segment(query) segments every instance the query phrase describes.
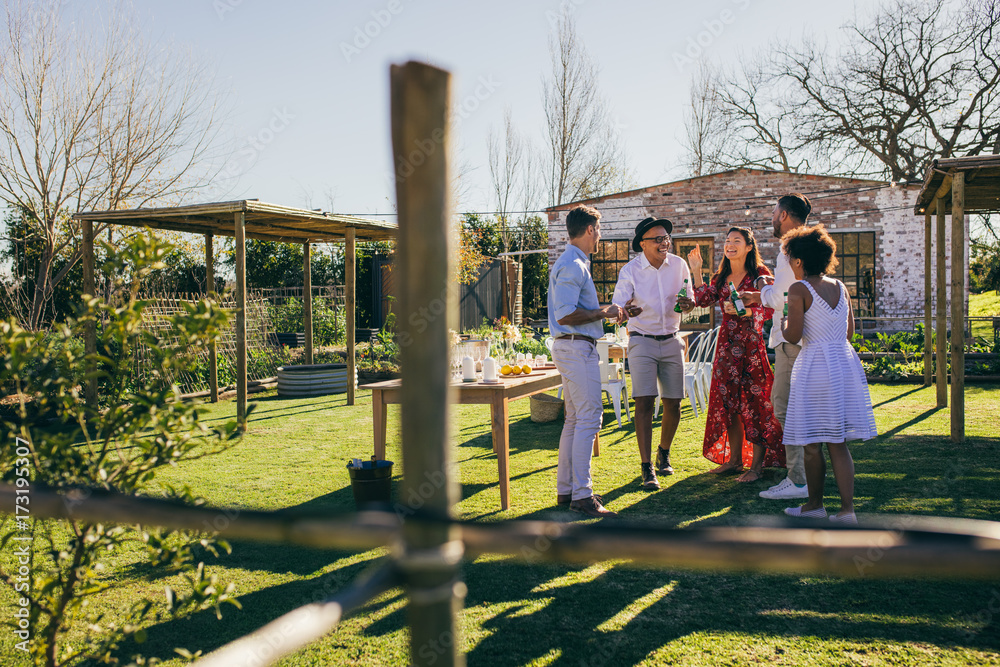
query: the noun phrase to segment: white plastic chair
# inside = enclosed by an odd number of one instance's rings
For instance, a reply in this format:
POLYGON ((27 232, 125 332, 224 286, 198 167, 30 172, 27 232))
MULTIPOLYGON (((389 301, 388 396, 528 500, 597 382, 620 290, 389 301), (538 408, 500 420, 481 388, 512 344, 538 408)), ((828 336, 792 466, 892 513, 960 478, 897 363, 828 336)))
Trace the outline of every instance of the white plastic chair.
POLYGON ((597 341, 597 349, 600 361, 600 374, 602 386, 602 392, 608 393, 614 405, 616 417, 619 427, 622 427, 621 415, 623 398, 625 412, 627 421, 631 421, 626 384, 624 377, 624 365, 620 363, 610 363, 609 356, 610 341, 597 341))
MULTIPOLYGON (((719 330, 717 326, 715 329, 702 333, 690 346, 688 353, 690 359, 684 364, 685 378, 685 395, 689 399, 695 417, 699 416, 699 406, 702 411, 707 410, 708 398, 708 389, 711 378, 711 365, 714 358, 715 344, 719 330)), ((662 396, 662 389, 657 381, 658 394, 654 407, 654 419, 658 417, 662 396)))
POLYGON ((690 361, 685 366, 685 393, 690 402, 695 417, 699 417, 699 408, 703 411, 707 410, 708 398, 708 392, 704 384, 706 377, 710 382, 711 374, 710 370, 712 362, 711 358, 714 352, 714 346, 717 330, 712 330, 701 335, 695 345, 692 346, 690 361))
POLYGON ((718 340, 720 333, 720 327, 718 326, 710 331, 709 346, 705 353, 697 382, 704 403, 707 407, 710 392, 712 373, 717 350, 718 340))

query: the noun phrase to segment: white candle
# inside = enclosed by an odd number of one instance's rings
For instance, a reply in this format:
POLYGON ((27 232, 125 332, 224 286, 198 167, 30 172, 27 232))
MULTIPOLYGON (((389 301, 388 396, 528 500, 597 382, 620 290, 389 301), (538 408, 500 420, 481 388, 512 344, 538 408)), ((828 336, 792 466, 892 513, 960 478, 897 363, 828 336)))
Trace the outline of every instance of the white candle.
POLYGON ((497 365, 495 360, 491 357, 486 357, 483 362, 483 369, 484 381, 489 381, 493 382, 497 381, 497 365))
POLYGON ((475 363, 471 356, 466 356, 462 359, 463 375, 463 379, 466 381, 475 381, 476 377, 475 370, 475 363))

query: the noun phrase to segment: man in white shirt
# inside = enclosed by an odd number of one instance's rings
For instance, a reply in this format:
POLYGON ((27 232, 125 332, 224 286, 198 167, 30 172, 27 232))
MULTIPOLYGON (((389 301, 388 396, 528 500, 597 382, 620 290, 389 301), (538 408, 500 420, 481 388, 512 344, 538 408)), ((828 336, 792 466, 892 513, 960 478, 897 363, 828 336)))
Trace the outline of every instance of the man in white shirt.
MULTIPOLYGON (((678 293, 686 285, 691 288, 689 267, 681 257, 670 253, 672 224, 669 220, 646 218, 637 225, 632 243, 633 250, 639 254, 620 269, 612 303, 625 311, 629 332, 628 356, 635 404, 635 427, 641 462, 642 488, 653 491, 660 488, 651 460, 652 423, 658 380, 662 388, 663 413, 656 467, 659 474, 673 474, 669 459, 669 450, 680 420, 680 405, 684 395, 684 373, 683 344, 677 336, 682 315, 673 309, 678 303, 678 293)), ((680 298, 682 312, 688 312, 694 308, 693 300, 680 298)))
MULTIPOLYGON (((773 284, 760 286, 760 292, 744 292, 739 295, 746 305, 761 303, 774 310, 769 345, 774 351, 775 357, 774 373, 771 396, 775 416, 784 427, 789 395, 792 369, 801 347, 801 343, 789 343, 783 338, 781 325, 786 295, 795 279, 786 255, 779 250, 773 284)), ((804 447, 786 447, 787 477, 778 484, 760 492, 760 497, 768 499, 788 499, 808 497, 803 455, 804 447)), ((804 224, 811 210, 811 204, 804 195, 793 193, 780 198, 773 211, 772 220, 774 236, 780 239, 790 231, 804 224)), ((766 276, 757 279, 763 283, 766 276)))

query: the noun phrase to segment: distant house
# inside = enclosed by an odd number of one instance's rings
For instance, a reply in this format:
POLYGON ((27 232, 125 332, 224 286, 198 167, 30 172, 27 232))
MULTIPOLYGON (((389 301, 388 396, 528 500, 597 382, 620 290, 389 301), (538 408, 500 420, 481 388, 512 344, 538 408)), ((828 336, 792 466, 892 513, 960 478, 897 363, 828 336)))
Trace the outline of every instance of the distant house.
MULTIPOLYGON (((636 223, 649 216, 667 218, 673 222, 674 253, 684 256, 697 244, 705 261, 705 279, 719 264, 727 229, 734 225, 752 227, 765 262, 772 270, 780 247, 771 230, 771 214, 779 196, 796 191, 808 196, 813 204, 809 224, 823 223, 837 242, 840 262, 835 275, 848 286, 859 318, 914 318, 923 317, 924 269, 924 218, 913 215, 913 206, 921 184, 890 185, 882 181, 749 169, 739 169, 632 190, 548 208, 549 256, 550 266, 566 247, 565 214, 577 204, 589 204, 602 212, 602 242, 592 258, 592 271, 601 302, 610 302, 620 268, 634 256, 630 243, 636 223)), ((912 328, 912 321, 894 326, 884 322, 879 328, 895 329, 912 328)), ((701 314, 701 326, 708 326, 708 311, 701 314)))

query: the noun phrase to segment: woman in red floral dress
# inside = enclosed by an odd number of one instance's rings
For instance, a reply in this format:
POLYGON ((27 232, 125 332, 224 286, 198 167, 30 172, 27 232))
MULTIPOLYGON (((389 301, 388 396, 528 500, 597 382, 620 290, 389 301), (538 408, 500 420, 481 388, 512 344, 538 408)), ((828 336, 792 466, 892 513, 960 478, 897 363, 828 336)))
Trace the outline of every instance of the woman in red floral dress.
POLYGON ((772 309, 756 305, 748 307, 746 316, 738 317, 730 300, 729 281, 733 282, 739 291, 753 291, 755 279, 760 275, 772 275, 764 265, 751 229, 743 227, 731 227, 727 235, 722 263, 709 284, 704 284, 701 277, 702 259, 697 245, 688 257, 695 288, 695 300, 700 307, 709 307, 718 301, 724 312, 721 324, 713 370, 703 450, 704 457, 720 465, 711 473, 741 472, 747 459, 751 461, 749 469, 737 478, 741 483, 761 480, 761 467, 785 466, 781 427, 773 412, 770 396, 773 377, 762 333, 763 322, 773 315, 772 309), (731 442, 740 442, 740 447, 730 447, 731 442))

